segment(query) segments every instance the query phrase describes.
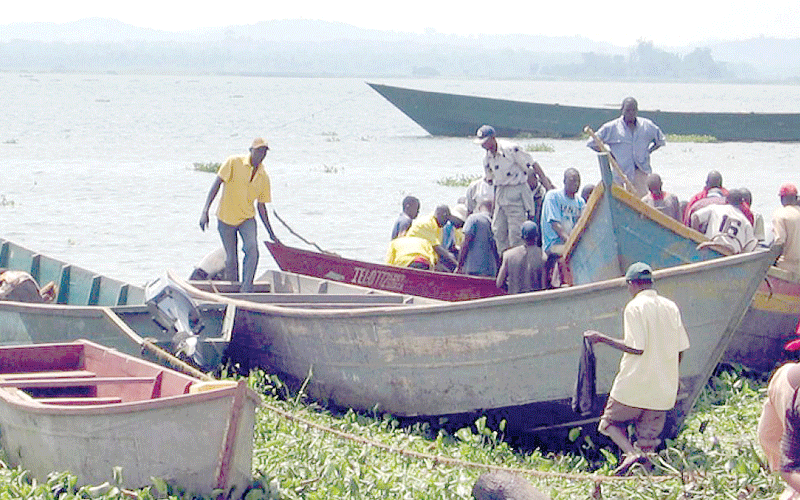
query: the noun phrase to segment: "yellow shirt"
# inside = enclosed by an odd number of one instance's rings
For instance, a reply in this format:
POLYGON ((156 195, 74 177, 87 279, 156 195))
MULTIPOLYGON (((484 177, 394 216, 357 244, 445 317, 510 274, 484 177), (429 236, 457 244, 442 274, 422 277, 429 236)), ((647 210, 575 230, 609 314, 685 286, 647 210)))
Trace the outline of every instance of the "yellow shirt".
POLYGON ((423 238, 410 236, 401 236, 391 241, 387 254, 386 259, 387 264, 400 267, 408 267, 413 261, 419 257, 425 258, 431 265, 435 265, 438 257, 431 244, 423 238))
POLYGON ((246 220, 255 217, 254 200, 263 203, 271 202, 270 180, 264 169, 263 165, 260 165, 251 181, 252 169, 249 154, 230 156, 220 168, 218 174, 224 184, 217 214, 218 219, 224 223, 236 227, 246 220))
POLYGON ((432 214, 428 217, 423 219, 419 218, 414 221, 406 233, 406 236, 414 236, 422 238, 428 241, 433 246, 442 244, 442 228, 438 226, 435 216, 432 214))

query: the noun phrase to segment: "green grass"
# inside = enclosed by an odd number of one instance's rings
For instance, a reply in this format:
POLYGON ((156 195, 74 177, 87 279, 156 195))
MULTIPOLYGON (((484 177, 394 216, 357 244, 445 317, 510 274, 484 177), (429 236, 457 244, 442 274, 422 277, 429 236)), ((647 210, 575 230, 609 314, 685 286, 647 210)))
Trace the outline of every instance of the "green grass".
POLYGON ((481 178, 481 175, 469 175, 459 174, 455 176, 444 177, 436 181, 437 184, 450 187, 468 187, 470 183, 477 179, 481 178))
POLYGON ((222 163, 216 162, 210 162, 202 163, 194 162, 193 165, 193 169, 196 171, 212 173, 217 173, 222 163))
MULTIPOLYGON (((250 376, 250 384, 264 395, 265 406, 259 410, 255 427, 254 458, 255 483, 246 500, 265 498, 298 499, 470 499, 472 486, 482 472, 491 468, 507 468, 520 471, 530 482, 553 499, 590 498, 597 479, 604 499, 644 500, 649 499, 774 499, 784 487, 777 475, 767 473, 755 433, 765 393, 764 381, 747 378, 736 371, 727 371, 712 379, 701 395, 682 432, 659 454, 653 476, 644 474, 622 480, 604 477, 617 465, 616 457, 608 450, 600 450, 596 460, 587 459, 594 445, 586 441, 585 452, 548 454, 537 450, 520 453, 501 439, 502 431, 489 429, 483 419, 456 432, 434 431, 426 423, 402 428, 391 415, 348 413, 334 414, 289 392, 276 377, 257 372, 250 376)), ((62 499, 83 498, 121 499, 123 493, 110 486, 92 490, 76 485, 73 477, 61 473, 41 485, 19 469, 0 468, 0 498, 62 499)), ((158 480, 152 486, 125 496, 142 499, 163 498, 168 489, 158 480)))
POLYGON ((667 134, 666 137, 667 142, 679 143, 683 142, 702 143, 709 143, 718 142, 718 139, 715 137, 710 135, 706 135, 690 134, 686 135, 674 134, 667 134))

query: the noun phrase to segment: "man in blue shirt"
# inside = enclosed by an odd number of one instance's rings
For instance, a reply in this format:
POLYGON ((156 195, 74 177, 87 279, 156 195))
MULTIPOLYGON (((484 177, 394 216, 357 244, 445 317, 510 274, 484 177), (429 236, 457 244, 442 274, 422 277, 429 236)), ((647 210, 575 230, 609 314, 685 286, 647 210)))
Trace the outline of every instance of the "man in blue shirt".
MULTIPOLYGON (((611 153, 623 172, 636 189, 639 199, 648 193, 646 182, 648 175, 652 172, 650 161, 650 154, 657 149, 666 144, 664 135, 658 126, 650 120, 638 117, 638 102, 632 97, 627 97, 623 102, 621 108, 621 116, 602 125, 598 130, 596 134, 608 147, 611 153)), ((591 137, 587 143, 588 147, 596 151, 601 150, 591 137)), ((622 181, 615 176, 616 183, 622 181)))
POLYGON ((544 199, 540 226, 542 234, 543 249, 548 257, 545 272, 545 284, 549 287, 551 283, 550 278, 556 262, 562 253, 563 247, 582 212, 585 205, 584 201, 580 196, 576 196, 580 187, 580 174, 575 168, 568 168, 564 174, 564 188, 560 190, 552 190, 547 192, 544 199))

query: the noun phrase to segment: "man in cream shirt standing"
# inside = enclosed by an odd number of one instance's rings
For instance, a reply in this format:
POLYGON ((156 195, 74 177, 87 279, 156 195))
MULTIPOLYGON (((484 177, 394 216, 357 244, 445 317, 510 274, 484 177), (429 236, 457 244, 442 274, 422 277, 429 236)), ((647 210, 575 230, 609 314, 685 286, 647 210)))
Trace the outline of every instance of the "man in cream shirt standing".
POLYGON ((257 138, 253 141, 249 154, 231 156, 221 166, 208 194, 200 219, 200 226, 203 232, 209 223, 209 209, 221 186, 223 190, 217 213, 218 221, 218 230, 226 253, 225 268, 225 280, 238 281, 238 234, 242 239, 244 257, 240 292, 252 292, 259 254, 254 202, 263 223, 273 241, 279 242, 271 227, 266 210, 265 204, 271 202, 270 180, 262 164, 269 148, 266 142, 261 138, 257 138))
POLYGON ((528 174, 533 165, 533 158, 516 144, 497 140, 495 129, 488 125, 484 125, 477 130, 475 142, 487 150, 483 162, 486 179, 494 185, 494 210, 492 218, 492 227, 499 254, 508 248, 522 244, 521 226, 535 211, 533 195, 528 182, 528 174))
POLYGON ((625 276, 629 292, 632 298, 625 307, 623 315, 624 338, 620 340, 595 331, 584 331, 584 337, 592 343, 602 342, 623 352, 618 371, 612 386, 609 397, 598 427, 599 432, 608 436, 625 453, 625 458, 615 474, 625 475, 634 463, 649 464, 647 453, 653 452, 660 443, 660 435, 664 428, 667 411, 675 406, 679 385, 679 365, 683 351, 689 348, 689 340, 682 322, 680 311, 674 302, 661 296, 653 289, 652 270, 649 265, 638 261, 629 267, 625 276), (627 423, 634 423, 637 437, 636 445, 632 444, 627 433, 627 423))

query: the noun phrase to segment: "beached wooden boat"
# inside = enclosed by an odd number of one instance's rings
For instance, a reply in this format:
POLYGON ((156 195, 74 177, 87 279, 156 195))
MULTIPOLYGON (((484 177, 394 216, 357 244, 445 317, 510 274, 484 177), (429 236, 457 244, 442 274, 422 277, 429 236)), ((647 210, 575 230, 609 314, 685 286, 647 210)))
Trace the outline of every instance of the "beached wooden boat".
POLYGON ((602 180, 593 191, 565 246, 562 259, 569 269, 573 284, 584 284, 623 276, 628 266, 637 261, 647 262, 654 269, 660 269, 717 258, 730 253, 723 248, 712 246, 704 235, 663 214, 645 203, 613 182, 607 154, 598 154, 602 180))
MULTIPOLYGON (((708 246, 709 242, 705 236, 662 214, 611 182, 611 174, 606 155, 599 155, 602 178, 589 200, 586 208, 565 246, 564 260, 569 269, 574 284, 581 284, 623 276, 628 266, 637 261, 648 262, 656 269, 717 258, 729 253, 724 247, 708 246)), ((767 372, 788 358, 782 346, 795 336, 795 328, 800 318, 800 277, 772 266, 757 292, 721 361, 732 363, 739 363, 753 370, 767 372)), ((709 282, 709 288, 717 285, 709 282)))
POLYGON ((760 285, 751 304, 722 361, 742 364, 752 370, 767 373, 791 357, 784 349, 785 343, 798 337, 795 332, 800 316, 800 277, 794 275, 776 267, 771 267, 764 282, 760 285))
MULTIPOLYGON (((619 108, 594 108, 498 99, 427 91, 368 83, 375 90, 415 122, 432 135, 460 137, 474 136, 480 126, 487 123, 493 125, 499 135, 505 137, 528 136, 561 138, 581 136, 585 126, 589 125, 595 128, 620 115, 619 108)), ((653 120, 666 134, 709 135, 723 141, 800 141, 800 113, 729 113, 653 111, 641 110, 638 115, 653 120)))
POLYGON ((55 302, 59 304, 112 306, 144 303, 144 287, 134 285, 110 278, 28 249, 0 237, 0 268, 23 271, 27 272, 42 286, 51 281, 57 286, 58 294, 55 302))
POLYGON ((265 241, 267 247, 282 270, 348 284, 411 295, 449 301, 460 301, 506 294, 505 291, 497 287, 494 279, 460 274, 439 272, 392 266, 343 258, 336 255, 305 250, 265 241))
MULTIPOLYGON (((188 292, 201 300, 213 300, 235 305, 247 328, 232 335, 243 365, 258 366, 281 374, 288 381, 302 381, 310 375, 306 391, 315 398, 350 408, 385 411, 400 416, 452 415, 483 411, 500 412, 509 422, 509 432, 531 431, 546 432, 595 421, 618 367, 619 353, 610 349, 597 349, 597 378, 599 397, 593 413, 586 418, 573 412, 570 406, 582 344, 582 332, 590 328, 621 336, 622 323, 621 312, 629 298, 623 278, 545 291, 472 300, 400 307, 344 310, 286 308, 237 300, 198 290, 174 278, 188 292)), ((674 417, 679 423, 714 369, 772 260, 775 253, 760 251, 674 267, 654 272, 658 292, 678 302, 692 345, 681 365, 683 389, 674 417)))
MULTIPOLYGON (((0 301, 0 345, 59 342, 87 339, 129 354, 155 360, 158 351, 151 348, 151 344, 172 352, 174 331, 154 320, 154 309, 145 305, 145 288, 117 281, 40 254, 7 240, 0 240, 0 267, 28 272, 38 280, 56 281, 67 287, 67 291, 59 290, 59 304, 37 304, 0 301)), ((372 291, 361 287, 277 271, 268 271, 256 281, 253 293, 239 294, 237 282, 193 282, 196 286, 252 301, 290 306, 346 308, 399 305, 427 300, 393 293, 372 291)), ((195 304, 200 323, 194 326, 198 336, 198 355, 191 358, 199 368, 208 371, 216 369, 224 359, 234 325, 235 307, 212 303, 195 304)))
POLYGON ((12 466, 21 465, 43 483, 52 471, 69 471, 77 476, 81 484, 113 483, 112 467, 122 466, 123 487, 136 488, 151 485, 153 476, 192 492, 208 496, 217 488, 241 497, 251 480, 253 429, 258 396, 243 382, 203 381, 86 341, 71 343, 0 347, 0 444, 12 466))

